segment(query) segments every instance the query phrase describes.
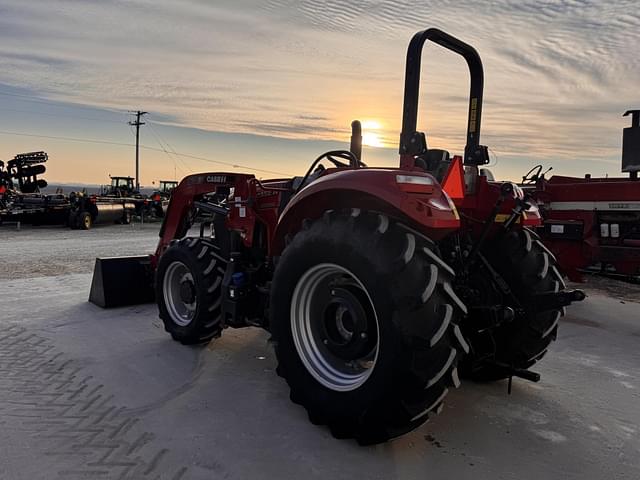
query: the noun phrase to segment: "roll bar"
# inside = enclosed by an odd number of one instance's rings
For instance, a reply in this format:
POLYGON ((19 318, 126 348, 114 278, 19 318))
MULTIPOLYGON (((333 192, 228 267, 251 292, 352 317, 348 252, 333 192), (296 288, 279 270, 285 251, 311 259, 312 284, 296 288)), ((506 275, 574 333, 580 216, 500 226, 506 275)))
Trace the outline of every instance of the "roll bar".
POLYGON ((404 98, 402 128, 400 139, 401 166, 406 163, 411 162, 414 156, 425 153, 427 147, 425 135, 417 131, 417 122, 422 50, 425 42, 429 40, 464 57, 468 65, 470 76, 470 88, 466 143, 464 159, 464 165, 482 165, 488 163, 488 156, 487 149, 479 144, 483 95, 483 88, 484 76, 482 63, 479 55, 473 47, 436 28, 431 28, 415 34, 410 42, 407 53, 404 98))

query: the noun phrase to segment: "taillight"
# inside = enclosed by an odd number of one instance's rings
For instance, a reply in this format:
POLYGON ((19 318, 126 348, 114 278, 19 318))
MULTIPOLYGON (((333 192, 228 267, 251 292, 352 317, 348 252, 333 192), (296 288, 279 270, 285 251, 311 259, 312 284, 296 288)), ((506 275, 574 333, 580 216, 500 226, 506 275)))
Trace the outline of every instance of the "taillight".
POLYGON ((620 234, 619 228, 619 224, 610 224, 610 236, 613 238, 619 238, 620 234))
POLYGON ((418 193, 431 194, 434 190, 434 180, 430 177, 425 176, 403 175, 396 175, 396 182, 400 190, 410 193, 418 193))

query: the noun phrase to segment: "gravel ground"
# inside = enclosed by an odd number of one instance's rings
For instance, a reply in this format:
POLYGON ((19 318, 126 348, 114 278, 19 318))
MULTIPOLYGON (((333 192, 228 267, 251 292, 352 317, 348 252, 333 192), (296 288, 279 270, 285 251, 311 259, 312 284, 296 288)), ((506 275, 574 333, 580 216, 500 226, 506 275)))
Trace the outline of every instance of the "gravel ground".
MULTIPOLYGON (((154 252, 158 241, 159 223, 148 223, 142 224, 98 226, 89 231, 71 230, 65 227, 43 227, 22 226, 21 230, 17 230, 13 225, 0 226, 0 264, 4 266, 0 271, 0 279, 27 278, 62 275, 72 273, 86 273, 92 271, 96 257, 135 255, 154 252)), ((585 275, 585 284, 570 283, 570 288, 582 288, 594 293, 640 303, 640 285, 597 276, 585 275)))
POLYGON ((0 227, 0 279, 27 278, 46 276, 54 276, 72 273, 84 273, 92 271, 96 256, 119 256, 153 252, 158 242, 159 223, 97 226, 90 230, 73 230, 57 226, 40 227, 24 226, 18 231, 13 225, 4 225, 0 227))
POLYGON ((580 284, 575 283, 571 283, 571 288, 582 288, 592 293, 596 293, 625 301, 640 303, 640 284, 617 280, 595 275, 585 275, 584 279, 584 283, 580 284))
POLYGON ((226 330, 221 338, 204 347, 184 347, 170 340, 157 317, 155 304, 103 310, 87 302, 94 256, 149 253, 156 245, 158 224, 143 227, 109 226, 82 233, 49 228, 14 231, 0 228, 0 256, 5 276, 0 279, 0 416, 0 479, 18 480, 57 479, 300 479, 559 479, 640 479, 640 319, 636 294, 620 283, 602 279, 595 289, 588 285, 589 298, 571 308, 562 320, 558 339, 536 369, 543 377, 538 385, 515 379, 512 396, 508 396, 506 383, 476 384, 466 382, 448 396, 443 413, 410 434, 376 447, 359 447, 355 442, 335 440, 326 429, 309 424, 304 410, 289 401, 287 385, 274 373, 275 361, 266 332, 256 329, 226 330))

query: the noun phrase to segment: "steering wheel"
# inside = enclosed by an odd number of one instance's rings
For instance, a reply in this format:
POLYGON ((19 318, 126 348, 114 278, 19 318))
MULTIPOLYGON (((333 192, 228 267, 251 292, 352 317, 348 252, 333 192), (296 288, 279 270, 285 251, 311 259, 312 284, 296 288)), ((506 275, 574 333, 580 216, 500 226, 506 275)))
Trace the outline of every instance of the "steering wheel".
MULTIPOLYGON (((347 164, 338 160, 331 155, 327 155, 325 158, 331 162, 338 168, 347 168, 351 166, 351 164, 347 164)), ((365 163, 360 160, 358 160, 358 166, 362 168, 366 168, 367 166, 365 163)), ((347 158, 350 162, 354 161, 352 157, 347 158)), ((346 158, 344 157, 339 157, 342 158, 346 158)))
POLYGON ((535 166, 526 173, 522 178, 522 184, 535 184, 540 177, 542 170, 543 166, 540 164, 535 166))
POLYGON ((332 151, 326 152, 316 158, 307 171, 295 192, 296 194, 305 184, 309 177, 315 170, 316 166, 318 166, 321 160, 325 158, 331 162, 337 168, 347 168, 354 165, 358 165, 360 167, 366 167, 366 165, 362 162, 351 152, 347 150, 336 150, 332 151), (348 164, 336 159, 339 158, 350 161, 348 164))
POLYGON ((331 162, 337 168, 345 168, 349 167, 349 164, 342 162, 338 160, 333 156, 328 154, 325 158, 331 162))

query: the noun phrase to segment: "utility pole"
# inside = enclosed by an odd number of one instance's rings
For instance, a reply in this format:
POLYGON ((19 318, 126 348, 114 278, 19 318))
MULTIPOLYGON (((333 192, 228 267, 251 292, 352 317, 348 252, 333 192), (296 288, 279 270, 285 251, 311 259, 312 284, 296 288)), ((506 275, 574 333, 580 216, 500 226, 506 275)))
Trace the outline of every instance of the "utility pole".
POLYGON ((136 127, 136 149, 135 162, 136 166, 135 179, 136 190, 139 191, 140 187, 139 176, 139 132, 140 126, 146 123, 140 121, 142 116, 147 114, 148 112, 138 110, 134 112, 129 112, 136 115, 136 121, 130 122, 129 121, 129 125, 136 127))

